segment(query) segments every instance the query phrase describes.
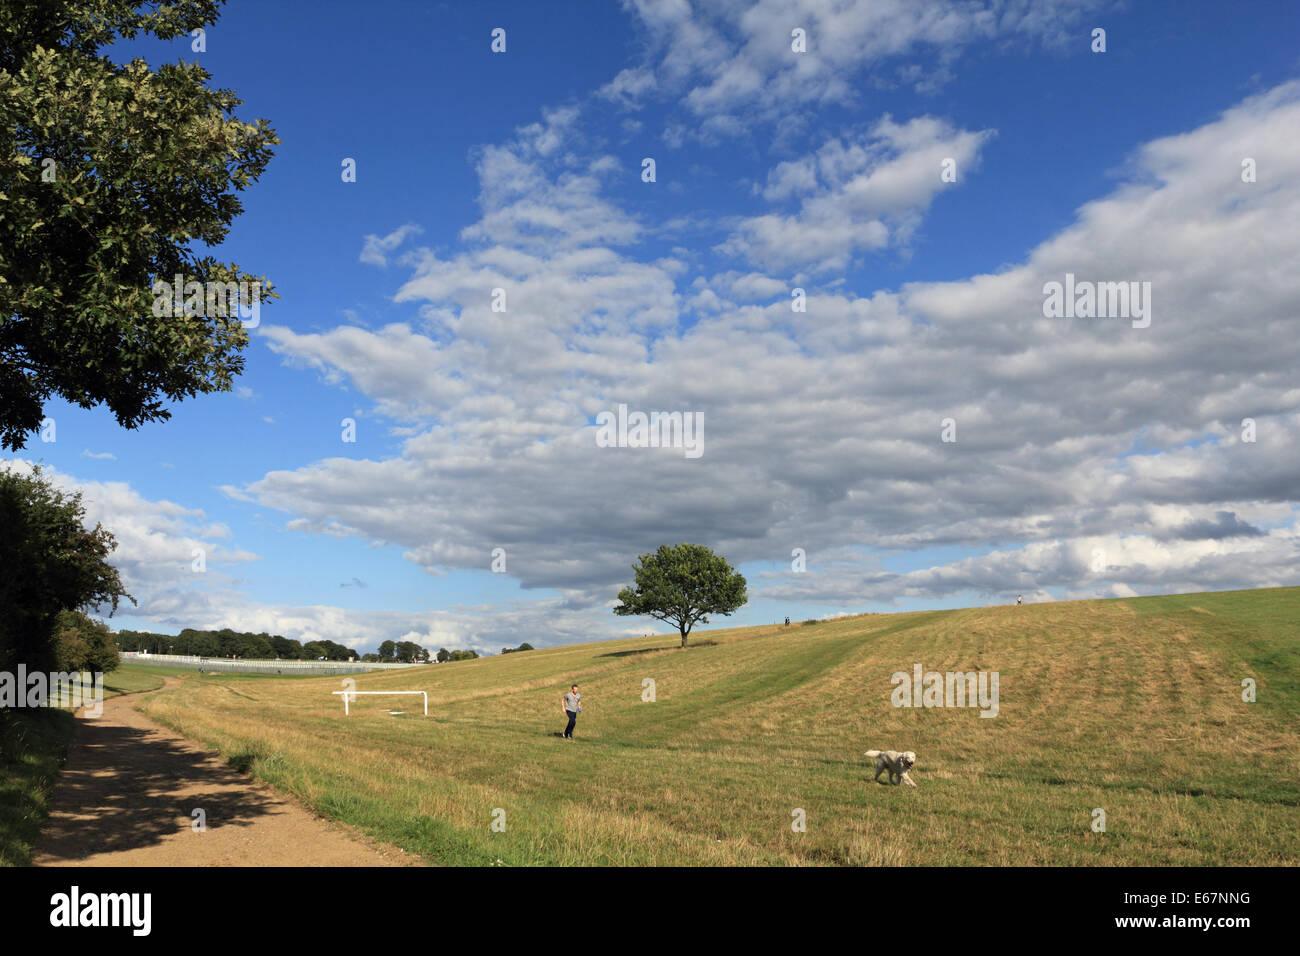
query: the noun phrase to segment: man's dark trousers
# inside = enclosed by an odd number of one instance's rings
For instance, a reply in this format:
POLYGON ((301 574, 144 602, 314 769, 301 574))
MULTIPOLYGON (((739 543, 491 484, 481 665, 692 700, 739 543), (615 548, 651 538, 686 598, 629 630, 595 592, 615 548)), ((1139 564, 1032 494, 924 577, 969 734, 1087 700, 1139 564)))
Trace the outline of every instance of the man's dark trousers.
POLYGON ((566 713, 568 717, 568 724, 564 732, 563 737, 572 738, 577 716, 577 713, 566 709, 566 713))

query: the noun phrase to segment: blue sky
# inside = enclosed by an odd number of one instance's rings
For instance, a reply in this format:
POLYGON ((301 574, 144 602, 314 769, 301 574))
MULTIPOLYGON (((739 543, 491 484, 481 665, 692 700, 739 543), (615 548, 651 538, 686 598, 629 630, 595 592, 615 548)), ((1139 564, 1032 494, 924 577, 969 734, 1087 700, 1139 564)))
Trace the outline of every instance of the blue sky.
POLYGON ((602 638, 663 628, 608 613, 637 553, 686 538, 719 548, 749 576, 751 600, 735 624, 868 611, 1299 583, 1295 508, 1300 401, 1294 376, 1297 255, 1297 12, 1284 3, 1131 5, 1061 0, 1038 4, 830 2, 422 3, 236 3, 192 52, 189 41, 123 43, 115 59, 196 60, 244 99, 241 118, 267 117, 283 142, 218 255, 273 280, 282 298, 263 311, 237 392, 177 403, 171 421, 125 432, 104 412, 51 403, 58 436, 12 456, 49 465, 119 537, 119 560, 140 603, 113 624, 161 631, 221 625, 338 640, 367 651, 386 638, 481 650, 602 638), (1157 316, 1150 329, 1043 317, 1040 286, 1068 270, 1101 281, 1151 280, 1157 316), (595 448, 591 421, 616 404, 704 414, 706 453, 693 462, 665 449, 595 448), (503 316, 486 309, 491 288, 504 287, 512 304, 503 316), (1259 182, 1241 183, 1240 156, 1259 159, 1259 182), (941 182, 937 158, 956 158, 957 182, 941 182), (808 313, 790 313, 792 287, 809 295, 808 313), (790 51, 791 29, 807 30, 808 53, 790 51), (940 442, 940 419, 952 415, 959 440, 940 442), (507 573, 489 572, 493 547, 506 549, 507 573), (1240 421, 1259 422, 1259 441, 1242 442, 1240 421), (791 571, 791 549, 807 551, 807 572, 791 571), (192 548, 205 548, 207 572, 191 571, 192 548), (356 443, 341 442, 342 419, 356 420, 356 443), (357 182, 340 180, 345 157, 357 160, 357 182), (1106 29, 1106 52, 1090 51, 1094 27, 1106 29), (642 182, 642 158, 655 158, 657 181, 642 182), (506 53, 489 50, 496 27, 506 29, 506 53))

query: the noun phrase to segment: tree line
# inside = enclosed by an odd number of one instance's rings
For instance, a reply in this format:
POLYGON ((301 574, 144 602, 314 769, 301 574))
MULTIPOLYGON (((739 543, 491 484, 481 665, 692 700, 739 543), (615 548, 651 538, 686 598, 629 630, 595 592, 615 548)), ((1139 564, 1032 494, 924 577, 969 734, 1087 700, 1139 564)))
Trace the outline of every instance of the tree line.
MULTIPOLYGON (((412 663, 427 662, 434 658, 429 650, 413 642, 385 640, 377 651, 364 654, 332 641, 320 640, 303 643, 277 635, 236 631, 231 629, 211 630, 185 629, 175 636, 134 630, 122 630, 113 635, 121 651, 213 657, 233 657, 245 659, 314 660, 346 661, 354 658, 367 663, 412 663)), ((479 654, 472 650, 449 651, 441 647, 435 656, 438 662, 478 659, 479 654)), ((519 648, 503 648, 503 653, 534 649, 525 642, 519 648)))
POLYGON ((315 660, 321 658, 333 661, 345 661, 357 657, 357 651, 329 640, 310 641, 306 643, 276 635, 235 631, 231 629, 199 630, 186 628, 176 636, 131 630, 120 630, 116 636, 118 646, 123 651, 215 657, 233 657, 249 659, 315 660))

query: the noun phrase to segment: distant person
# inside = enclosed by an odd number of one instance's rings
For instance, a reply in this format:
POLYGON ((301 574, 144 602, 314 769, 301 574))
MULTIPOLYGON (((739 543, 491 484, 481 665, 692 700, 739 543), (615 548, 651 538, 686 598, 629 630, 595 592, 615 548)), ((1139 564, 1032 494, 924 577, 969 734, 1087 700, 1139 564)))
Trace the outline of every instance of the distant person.
POLYGON ((1017 597, 1017 601, 1016 602, 1017 606, 1021 606, 1023 603, 1022 595, 1018 595, 1017 597))
POLYGON ((574 684, 571 688, 570 692, 562 697, 562 705, 568 720, 567 726, 562 736, 566 739, 572 740, 576 719, 581 710, 581 695, 578 691, 578 685, 574 684))
POLYGON ((785 626, 789 627, 790 623, 790 619, 787 615, 785 618, 785 626))

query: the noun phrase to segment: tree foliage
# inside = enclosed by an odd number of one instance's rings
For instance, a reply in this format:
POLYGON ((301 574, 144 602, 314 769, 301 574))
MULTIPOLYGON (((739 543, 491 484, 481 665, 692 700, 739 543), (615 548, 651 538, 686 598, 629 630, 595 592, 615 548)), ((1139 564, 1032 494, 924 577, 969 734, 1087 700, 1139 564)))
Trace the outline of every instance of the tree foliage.
POLYGON ((313 659, 323 656, 330 660, 343 661, 356 656, 356 651, 335 642, 326 640, 310 642, 305 648, 299 641, 265 633, 239 632, 231 629, 201 630, 187 628, 174 635, 128 630, 119 631, 115 636, 119 648, 123 651, 214 657, 235 657, 243 659, 282 660, 313 659))
POLYGON ((216 631, 187 629, 174 636, 127 630, 118 632, 115 639, 122 651, 146 651, 152 653, 257 659, 317 659, 321 657, 333 661, 345 661, 356 658, 370 662, 416 662, 430 659, 428 650, 411 641, 394 642, 390 640, 382 642, 377 653, 359 655, 357 651, 333 641, 322 639, 311 641, 304 645, 298 641, 263 632, 256 634, 224 629, 216 631))
POLYGON ((216 23, 218 0, 176 0, 163 4, 115 0, 36 0, 0 3, 0 228, 0 445, 17 450, 42 423, 44 403, 55 394, 86 408, 104 403, 126 429, 171 417, 163 402, 230 388, 243 367, 248 334, 236 310, 181 307, 155 314, 155 280, 260 284, 262 299, 275 296, 262 279, 201 252, 220 243, 243 206, 237 194, 260 177, 278 140, 265 120, 243 123, 233 113, 241 102, 230 89, 208 89, 209 74, 197 64, 178 62, 151 70, 143 59, 117 64, 104 51, 114 40, 148 34, 167 40, 216 23))
POLYGON ((418 644, 410 641, 399 641, 395 646, 395 657, 399 662, 413 663, 429 659, 429 652, 418 644))
POLYGON ((81 493, 69 495, 56 489, 38 466, 29 476, 12 468, 0 468, 0 595, 0 670, 13 670, 18 663, 25 663, 29 670, 54 670, 58 652, 56 630, 61 612, 93 609, 106 604, 114 612, 121 597, 134 601, 124 590, 118 571, 107 561, 116 544, 113 535, 97 523, 93 530, 85 528, 81 493))
POLYGON ((656 552, 640 556, 638 565, 634 565, 635 585, 621 590, 618 596, 620 603, 612 609, 617 616, 646 615, 674 624, 681 634, 682 647, 686 647, 691 629, 698 623, 707 623, 709 614, 729 615, 747 602, 746 580, 725 559, 703 545, 684 543, 674 546, 662 545, 656 552))
POLYGON ((83 671, 107 673, 115 669, 120 661, 118 650, 113 635, 107 626, 79 611, 64 610, 57 615, 55 627, 56 660, 54 670, 61 672, 83 671))
POLYGON ((378 648, 378 661, 391 663, 396 662, 413 663, 429 659, 429 652, 415 642, 407 641, 395 642, 391 640, 384 640, 378 648))

